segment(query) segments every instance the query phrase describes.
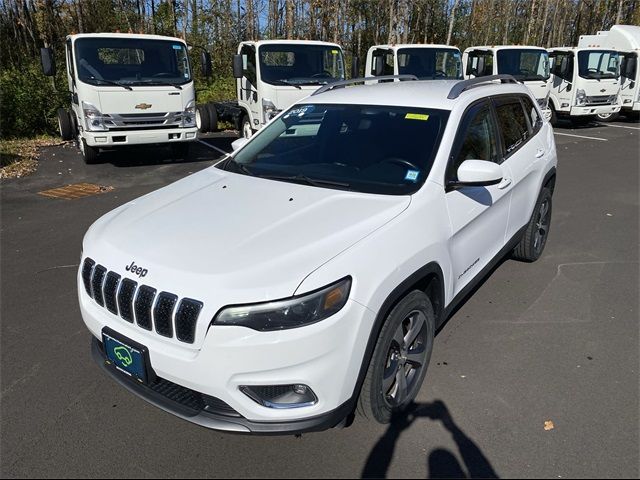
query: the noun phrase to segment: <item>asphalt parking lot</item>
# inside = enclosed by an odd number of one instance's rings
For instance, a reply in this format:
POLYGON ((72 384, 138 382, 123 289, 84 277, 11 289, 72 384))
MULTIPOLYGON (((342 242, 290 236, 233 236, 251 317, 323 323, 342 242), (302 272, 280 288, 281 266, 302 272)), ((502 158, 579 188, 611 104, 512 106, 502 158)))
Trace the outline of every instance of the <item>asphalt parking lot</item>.
POLYGON ((350 428, 294 437, 247 437, 214 432, 186 423, 136 398, 107 378, 89 357, 89 333, 80 319, 75 280, 83 234, 96 218, 119 205, 198 170, 211 166, 235 137, 217 134, 196 145, 188 159, 174 162, 163 150, 134 150, 109 154, 102 165, 86 166, 73 146, 53 147, 44 150, 38 171, 30 177, 3 182, 1 193, 1 468, 2 477, 369 477, 637 477, 639 473, 639 353, 638 296, 640 123, 623 121, 607 125, 592 124, 578 129, 567 125, 556 130, 559 162, 551 233, 543 259, 532 265, 505 260, 439 332, 426 381, 412 411, 388 427, 357 420, 350 428), (72 200, 45 197, 37 192, 82 181, 113 188, 106 192, 72 200))

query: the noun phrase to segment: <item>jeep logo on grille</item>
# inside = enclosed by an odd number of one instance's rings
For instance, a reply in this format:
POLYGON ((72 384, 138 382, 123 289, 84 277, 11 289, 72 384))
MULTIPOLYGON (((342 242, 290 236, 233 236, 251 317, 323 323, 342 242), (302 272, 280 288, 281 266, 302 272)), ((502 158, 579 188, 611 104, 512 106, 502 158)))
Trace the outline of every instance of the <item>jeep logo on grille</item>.
POLYGON ((145 110, 151 108, 153 104, 141 103, 137 105, 133 108, 138 109, 145 110))
POLYGON ((139 266, 136 265, 133 261, 131 264, 125 267, 126 270, 130 272, 139 276, 139 278, 142 278, 146 276, 148 272, 148 270, 139 266))

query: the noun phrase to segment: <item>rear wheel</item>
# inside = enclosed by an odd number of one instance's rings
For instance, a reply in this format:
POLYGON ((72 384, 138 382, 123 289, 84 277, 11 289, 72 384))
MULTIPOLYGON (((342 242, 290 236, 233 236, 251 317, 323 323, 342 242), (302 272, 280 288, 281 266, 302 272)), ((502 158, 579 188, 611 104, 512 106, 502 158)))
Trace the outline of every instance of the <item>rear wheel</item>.
POLYGON ((611 122, 617 120, 620 116, 618 112, 614 113, 604 114, 599 114, 596 116, 599 121, 607 122, 611 122))
POLYGON ((91 146, 86 143, 85 139, 80 139, 80 147, 83 157, 85 164, 95 164, 99 162, 99 149, 91 146))
POLYGON ((540 257, 546 245, 547 240, 550 227, 552 208, 552 197, 550 189, 544 187, 537 202, 532 216, 525 232, 520 242, 515 248, 512 255, 515 259, 527 262, 534 262, 540 257))
POLYGON ((393 414, 403 410, 413 402, 419 391, 427 371, 432 351, 435 332, 435 317, 432 305, 427 295, 423 291, 415 290, 404 297, 390 312, 379 335, 358 400, 358 412, 361 416, 374 419, 381 423, 389 423, 393 414))
POLYGON ((208 112, 209 120, 209 132, 216 132, 218 129, 218 119, 216 107, 213 103, 207 103, 205 106, 208 112))
POLYGON ((72 139, 74 135, 73 132, 73 125, 69 113, 64 108, 59 108, 57 111, 57 116, 58 120, 59 130, 62 140, 67 141, 72 139))
POLYGON ((206 105, 196 105, 196 125, 198 129, 201 133, 206 133, 210 131, 209 113, 206 105))

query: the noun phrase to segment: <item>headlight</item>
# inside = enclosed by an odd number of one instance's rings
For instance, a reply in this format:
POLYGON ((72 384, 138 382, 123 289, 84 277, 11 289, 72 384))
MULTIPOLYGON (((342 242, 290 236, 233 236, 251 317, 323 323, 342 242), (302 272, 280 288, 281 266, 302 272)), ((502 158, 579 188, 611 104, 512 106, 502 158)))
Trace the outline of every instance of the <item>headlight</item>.
POLYGON ((195 104, 196 106, 194 99, 187 104, 187 105, 182 113, 182 117, 181 126, 184 127, 192 127, 196 125, 195 104))
POLYGON ((107 129, 104 123, 103 115, 93 104, 83 101, 82 106, 86 124, 87 129, 91 131, 106 131, 107 129))
POLYGON ((259 331, 274 331, 300 327, 312 324, 325 319, 336 313, 344 307, 349 295, 352 279, 348 277, 319 290, 288 299, 264 303, 239 306, 228 307, 219 312, 213 321, 213 325, 241 326, 250 328, 259 331))
POLYGON ((273 102, 268 99, 262 99, 262 103, 264 122, 266 123, 279 114, 282 110, 278 110, 273 102))
POLYGON ((587 101, 586 91, 582 89, 578 89, 576 93, 576 105, 578 106, 582 105, 586 105, 587 101))
POLYGON ((546 98, 539 98, 538 97, 537 102, 541 110, 545 111, 548 107, 548 105, 549 93, 544 97, 546 98))

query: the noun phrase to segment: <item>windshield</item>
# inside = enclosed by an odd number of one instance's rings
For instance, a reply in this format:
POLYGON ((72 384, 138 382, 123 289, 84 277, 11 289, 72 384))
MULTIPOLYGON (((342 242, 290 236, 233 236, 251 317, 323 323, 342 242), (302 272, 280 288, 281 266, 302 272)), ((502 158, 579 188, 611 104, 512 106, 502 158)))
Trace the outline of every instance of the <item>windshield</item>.
POLYGON ((301 44, 297 45, 285 44, 269 44, 261 46, 259 52, 260 72, 262 80, 273 85, 284 85, 288 84, 303 85, 314 85, 322 84, 345 79, 343 53, 339 48, 334 46, 301 44))
POLYGON ((417 191, 424 182, 431 168, 449 113, 441 110, 385 106, 304 104, 294 106, 269 124, 248 144, 220 168, 239 173, 316 186, 371 193, 403 195, 417 191))
POLYGON ((404 48, 398 50, 397 56, 398 60, 398 70, 399 74, 409 74, 417 76, 420 79, 462 79, 461 64, 461 55, 459 51, 454 49, 414 48, 404 48))
POLYGON ((583 50, 578 52, 578 69, 580 77, 591 79, 600 79, 607 78, 611 79, 619 77, 619 54, 615 51, 591 50, 583 50))
POLYGON ((549 59, 548 52, 536 49, 502 49, 497 52, 498 74, 508 74, 513 76, 519 81, 546 80, 550 78, 549 59))
POLYGON ((80 38, 74 44, 76 64, 79 79, 83 82, 95 85, 180 85, 191 81, 191 74, 186 45, 177 41, 124 38, 80 38))

